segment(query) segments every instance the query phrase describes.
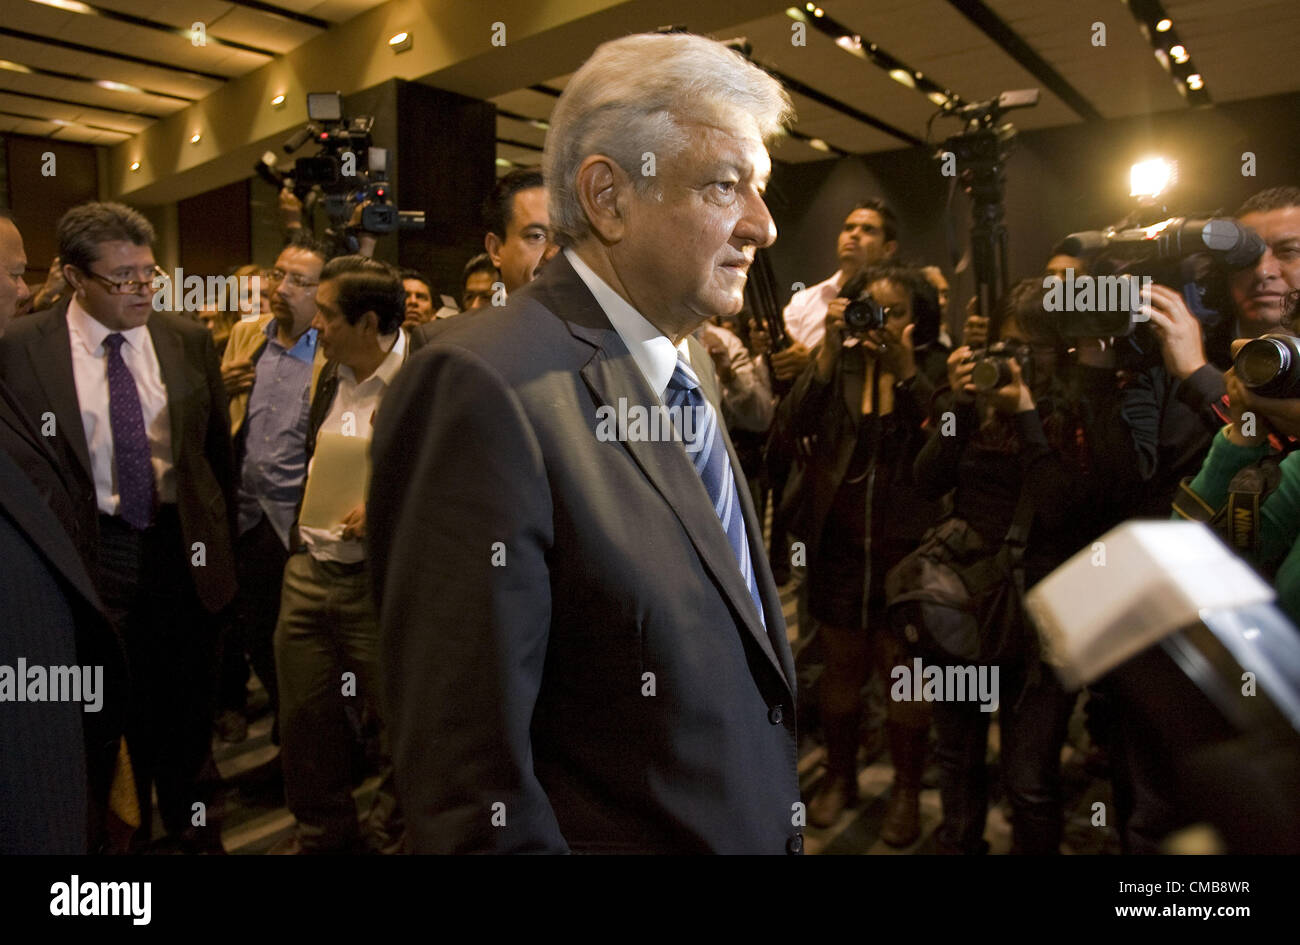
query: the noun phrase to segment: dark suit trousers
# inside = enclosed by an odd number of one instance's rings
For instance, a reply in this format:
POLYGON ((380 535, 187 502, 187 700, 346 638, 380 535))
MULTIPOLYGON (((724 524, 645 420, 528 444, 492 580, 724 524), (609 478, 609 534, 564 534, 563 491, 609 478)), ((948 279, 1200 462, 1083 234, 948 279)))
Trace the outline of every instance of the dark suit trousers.
MULTIPOLYGON (((291 556, 285 569, 279 622, 275 634, 275 659, 279 678, 281 758, 287 805, 298 821, 298 838, 304 852, 347 852, 358 838, 357 809, 351 794, 351 751, 354 733, 344 708, 354 706, 359 717, 366 710, 379 714, 379 628, 366 564, 348 565, 318 560, 304 552, 291 556)), ((379 852, 400 852, 401 824, 386 733, 381 730, 380 781, 367 824, 369 846, 379 852)))
MULTIPOLYGON (((211 803, 198 786, 199 773, 209 757, 212 719, 212 672, 215 642, 213 622, 197 597, 175 505, 160 508, 153 525, 141 533, 116 517, 100 515, 98 586, 107 611, 123 639, 131 681, 131 694, 126 731, 142 818, 141 840, 149 838, 150 786, 156 782, 160 812, 167 833, 178 835, 192 824, 194 802, 211 803)), ((208 826, 214 826, 212 811, 206 812, 208 826)))
POLYGON ((242 654, 247 653, 253 668, 266 690, 273 715, 277 715, 279 702, 273 643, 279 613, 284 569, 290 555, 264 514, 253 527, 238 537, 235 545, 238 591, 234 610, 236 623, 224 637, 219 698, 221 707, 242 711, 247 676, 242 654))

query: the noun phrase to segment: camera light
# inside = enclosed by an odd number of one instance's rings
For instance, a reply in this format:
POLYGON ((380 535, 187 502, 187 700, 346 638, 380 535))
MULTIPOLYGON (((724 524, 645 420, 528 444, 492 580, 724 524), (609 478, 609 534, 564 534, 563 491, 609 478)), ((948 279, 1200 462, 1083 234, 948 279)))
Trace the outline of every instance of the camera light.
POLYGON ((1179 44, 1171 47, 1169 52, 1174 62, 1179 64, 1184 63, 1190 58, 1184 45, 1179 44))
POLYGON ((1204 84, 1201 74, 1193 74, 1188 76, 1187 83, 1189 89, 1196 91, 1202 89, 1204 84))
POLYGON ((1174 179, 1175 169, 1171 163, 1162 158, 1153 158, 1132 165, 1130 175, 1130 197, 1155 197, 1167 189, 1174 179))
POLYGON ((278 108, 284 105, 286 99, 285 95, 281 93, 272 98, 270 103, 273 108, 278 108))
POLYGON ((1173 25, 1172 20, 1168 18, 1163 18, 1157 22, 1155 27, 1156 31, 1161 33, 1169 31, 1173 25))

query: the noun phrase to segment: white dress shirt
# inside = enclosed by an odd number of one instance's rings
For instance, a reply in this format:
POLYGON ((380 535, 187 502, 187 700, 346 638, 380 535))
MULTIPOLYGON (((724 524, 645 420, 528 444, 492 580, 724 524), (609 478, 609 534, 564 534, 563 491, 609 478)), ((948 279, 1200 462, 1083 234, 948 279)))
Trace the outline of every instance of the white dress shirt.
POLYGON ((726 350, 732 374, 729 382, 721 383, 723 414, 728 430, 740 429, 755 432, 765 432, 771 424, 775 410, 775 404, 770 377, 763 359, 753 359, 742 341, 734 332, 720 325, 706 323, 693 333, 707 347, 706 335, 714 335, 726 350))
MULTIPOLYGON (((77 399, 90 457, 99 511, 111 515, 119 514, 120 498, 117 487, 110 413, 107 355, 103 342, 113 331, 86 312, 74 296, 67 309, 66 320, 71 338, 71 350, 77 399)), ((119 351, 135 382, 149 444, 158 498, 161 503, 175 503, 177 498, 167 393, 156 352, 146 325, 120 332, 125 342, 119 351)))
POLYGON ((647 320, 602 279, 571 249, 567 248, 563 252, 578 275, 586 285, 627 347, 650 387, 662 401, 675 367, 680 351, 698 373, 698 368, 691 362, 686 337, 675 347, 670 339, 647 320))
POLYGON ((783 311, 784 324, 788 333, 795 341, 810 349, 820 343, 825 334, 825 320, 829 303, 838 295, 843 284, 841 273, 838 271, 828 279, 795 293, 783 311))
MULTIPOLYGON (((317 433, 342 433, 345 414, 352 413, 351 434, 368 440, 372 438, 374 417, 384 394, 404 362, 407 349, 406 332, 398 330, 395 339, 386 342, 391 345, 386 357, 372 374, 359 384, 351 367, 341 364, 338 368, 338 386, 328 414, 317 433)), ((299 535, 312 557, 320 560, 351 564, 366 560, 365 545, 363 540, 342 539, 343 525, 339 524, 328 529, 300 527, 299 535)), ((314 456, 308 468, 307 480, 309 484, 315 464, 314 456)))

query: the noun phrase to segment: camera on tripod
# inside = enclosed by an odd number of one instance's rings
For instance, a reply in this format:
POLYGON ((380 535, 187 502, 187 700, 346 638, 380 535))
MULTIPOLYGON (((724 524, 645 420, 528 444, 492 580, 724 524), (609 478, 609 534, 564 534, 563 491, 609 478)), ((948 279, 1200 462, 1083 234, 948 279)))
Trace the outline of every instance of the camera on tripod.
POLYGON ((295 195, 303 202, 304 214, 310 214, 318 203, 322 204, 330 223, 325 236, 341 252, 357 252, 358 243, 355 236, 346 230, 355 206, 364 204, 359 227, 369 234, 384 235, 397 229, 410 230, 423 229, 425 221, 424 211, 400 211, 391 203, 391 188, 387 178, 388 150, 372 146, 373 115, 345 118, 341 93, 308 93, 307 100, 309 123, 282 145, 286 153, 293 153, 311 141, 320 147, 318 154, 296 158, 292 175, 283 175, 276 171, 274 152, 268 152, 256 166, 257 173, 278 189, 292 184, 295 195))

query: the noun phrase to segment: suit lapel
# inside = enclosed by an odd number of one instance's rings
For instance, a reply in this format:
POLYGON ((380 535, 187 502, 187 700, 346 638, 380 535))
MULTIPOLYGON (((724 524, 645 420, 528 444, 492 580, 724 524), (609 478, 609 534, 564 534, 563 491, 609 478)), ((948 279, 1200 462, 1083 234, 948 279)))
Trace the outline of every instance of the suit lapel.
POLYGON ((56 419, 57 430, 67 437, 73 454, 81 466, 81 471, 86 481, 93 483, 94 479, 84 427, 82 423, 73 367, 71 347, 72 342, 66 319, 68 303, 66 299, 53 312, 43 331, 33 337, 29 347, 33 373, 43 390, 56 419))
MULTIPOLYGON (((618 444, 625 448, 677 517, 705 566, 742 619, 746 630, 790 689, 788 672, 762 625, 734 555, 703 484, 680 444, 628 439, 618 444)), ((595 355, 580 371, 598 404, 608 406, 617 412, 621 397, 626 405, 661 406, 621 338, 565 258, 560 255, 547 265, 568 271, 548 285, 552 298, 543 303, 563 318, 574 336, 596 347, 595 355)), ((745 490, 737 483, 750 539, 751 556, 754 552, 755 517, 745 490)), ((724 429, 723 436, 734 471, 740 469, 724 429)), ((771 619, 781 613, 778 605, 768 621, 785 626, 771 619)), ((760 568, 756 557, 756 572, 767 570, 760 568)))

